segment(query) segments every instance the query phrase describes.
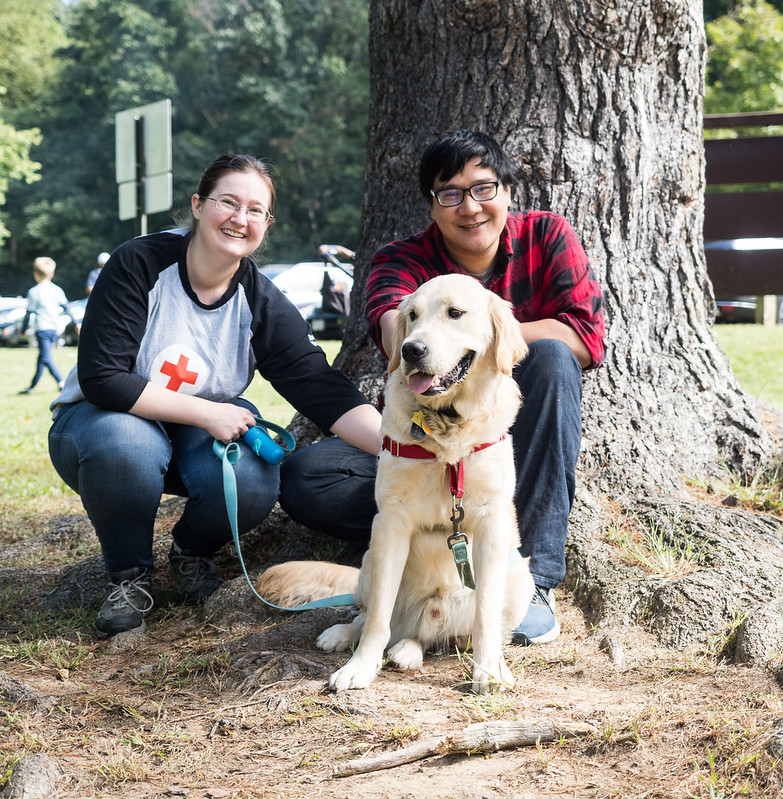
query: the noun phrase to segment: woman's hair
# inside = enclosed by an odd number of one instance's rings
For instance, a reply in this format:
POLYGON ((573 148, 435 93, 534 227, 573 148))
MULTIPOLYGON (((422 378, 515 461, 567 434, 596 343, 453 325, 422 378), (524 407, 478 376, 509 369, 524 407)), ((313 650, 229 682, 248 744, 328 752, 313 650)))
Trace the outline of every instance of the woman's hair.
POLYGON ((56 263, 52 258, 44 256, 34 258, 33 267, 34 276, 38 279, 51 279, 55 273, 56 263))
POLYGON ((433 200, 430 191, 433 187, 436 179, 446 182, 462 171, 471 160, 478 159, 482 167, 492 169, 503 186, 514 186, 514 167, 497 142, 491 137, 483 133, 467 129, 444 132, 427 147, 420 162, 419 181, 420 191, 429 203, 433 200))
POLYGON ((229 172, 239 172, 243 173, 256 172, 267 184, 270 190, 271 202, 270 212, 274 215, 276 200, 276 191, 270 168, 268 164, 250 155, 244 154, 224 154, 215 160, 204 172, 199 183, 197 192, 202 197, 210 196, 218 180, 229 172))
MULTIPOLYGON (((196 193, 201 197, 211 197, 215 186, 224 175, 233 172, 248 173, 255 172, 267 185, 270 192, 270 213, 274 216, 276 203, 276 190, 270 165, 263 161, 247 154, 224 154, 213 161, 202 174, 196 193)), ((174 220, 186 227, 187 222, 180 221, 184 214, 177 212, 174 220)), ((195 229, 197 222, 190 214, 190 225, 195 229)))

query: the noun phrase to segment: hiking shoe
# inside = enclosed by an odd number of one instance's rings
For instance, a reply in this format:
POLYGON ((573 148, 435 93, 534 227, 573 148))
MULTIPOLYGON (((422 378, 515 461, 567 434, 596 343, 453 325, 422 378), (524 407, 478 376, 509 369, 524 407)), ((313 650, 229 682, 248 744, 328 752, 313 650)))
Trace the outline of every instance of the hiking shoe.
POLYGON ((125 571, 109 573, 109 594, 100 609, 96 621, 96 635, 100 640, 121 632, 137 629, 145 630, 144 618, 154 606, 154 600, 148 590, 150 579, 149 573, 144 568, 136 567, 125 571))
POLYGON ((169 555, 170 573, 178 588, 180 601, 186 604, 200 604, 220 587, 222 581, 218 574, 217 566, 210 558, 187 554, 187 550, 182 550, 177 544, 173 543, 169 555))
POLYGON ((554 591, 536 585, 535 590, 526 614, 522 621, 512 633, 511 643, 528 646, 534 644, 548 643, 553 641, 559 636, 560 626, 555 616, 555 602, 554 591))

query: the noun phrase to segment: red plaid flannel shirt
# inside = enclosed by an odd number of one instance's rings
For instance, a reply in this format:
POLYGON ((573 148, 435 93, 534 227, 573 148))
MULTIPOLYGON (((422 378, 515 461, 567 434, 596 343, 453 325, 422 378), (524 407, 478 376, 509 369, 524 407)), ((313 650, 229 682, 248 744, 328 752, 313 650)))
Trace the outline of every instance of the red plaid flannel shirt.
MULTIPOLYGON (((486 287, 512 304, 516 319, 522 323, 546 318, 554 318, 572 327, 584 342, 591 355, 590 370, 597 367, 603 362, 605 329, 602 292, 584 251, 574 231, 564 218, 552 213, 540 211, 509 212, 492 275, 486 287)), ((435 276, 450 273, 470 274, 449 257, 438 226, 434 222, 426 229, 403 241, 395 241, 381 248, 374 257, 366 284, 367 312, 371 335, 382 351, 380 321, 385 312, 393 309, 419 286, 435 276)))

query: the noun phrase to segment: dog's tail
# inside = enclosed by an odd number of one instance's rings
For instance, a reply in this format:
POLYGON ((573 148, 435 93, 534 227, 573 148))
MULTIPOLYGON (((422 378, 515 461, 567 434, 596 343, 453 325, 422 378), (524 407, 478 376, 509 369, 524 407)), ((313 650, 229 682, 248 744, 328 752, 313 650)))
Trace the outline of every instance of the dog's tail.
POLYGON ((355 593, 358 583, 359 569, 324 561, 289 561, 269 568, 259 577, 256 587, 257 592, 268 601, 284 607, 295 607, 316 600, 337 595, 355 593))

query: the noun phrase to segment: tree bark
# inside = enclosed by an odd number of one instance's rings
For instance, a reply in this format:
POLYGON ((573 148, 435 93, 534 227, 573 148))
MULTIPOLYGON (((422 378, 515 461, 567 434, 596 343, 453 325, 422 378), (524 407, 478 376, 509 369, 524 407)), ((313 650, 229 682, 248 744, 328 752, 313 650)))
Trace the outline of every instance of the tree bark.
MULTIPOLYGON (((617 547, 601 546, 617 512, 626 519, 655 512, 662 496, 677 496, 686 503, 684 478, 711 475, 727 468, 751 474, 770 456, 771 438, 737 383, 713 333, 714 301, 703 252, 704 166, 702 135, 702 89, 706 51, 701 3, 692 0, 370 0, 371 90, 363 216, 350 321, 338 363, 371 398, 379 391, 384 363, 366 336, 364 286, 372 253, 385 242, 410 235, 430 223, 428 207, 417 191, 418 163, 426 144, 444 130, 471 126, 494 135, 517 166, 516 206, 549 209, 566 217, 580 236, 606 294, 607 350, 605 365, 584 377, 583 446, 578 472, 581 489, 572 515, 567 582, 592 611, 593 622, 643 621, 671 644, 703 642, 736 621, 736 602, 714 601, 760 576, 746 565, 764 561, 771 537, 783 538, 779 521, 767 520, 772 533, 757 536, 749 527, 742 563, 722 559, 720 568, 700 568, 698 575, 649 584, 645 577, 623 584, 629 572, 617 547), (690 587, 704 582, 713 607, 690 620, 662 623, 668 608, 698 606, 699 593, 690 587)), ((764 603, 783 578, 783 564, 777 553, 756 589, 736 594, 737 602, 764 603)), ((692 514, 693 526, 706 541, 712 514, 692 514)), ((746 520, 738 516, 733 523, 742 530, 746 520)), ((665 524, 669 508, 657 510, 665 524)), ((687 532, 674 525, 674 538, 687 532)))
POLYGON ((768 451, 769 440, 737 383, 712 331, 714 304, 702 247, 704 173, 701 98, 705 51, 701 4, 696 0, 654 0, 608 3, 591 0, 373 0, 370 14, 371 95, 363 220, 351 323, 339 364, 356 377, 377 366, 365 335, 363 288, 371 254, 384 243, 411 234, 429 223, 428 207, 417 191, 418 162, 425 145, 442 130, 459 127, 481 128, 499 139, 517 166, 516 206, 549 209, 566 217, 578 232, 605 291, 608 334, 606 364, 585 378, 584 435, 581 476, 593 490, 613 494, 620 486, 671 491, 683 477, 709 473, 725 463, 751 472, 768 451))

